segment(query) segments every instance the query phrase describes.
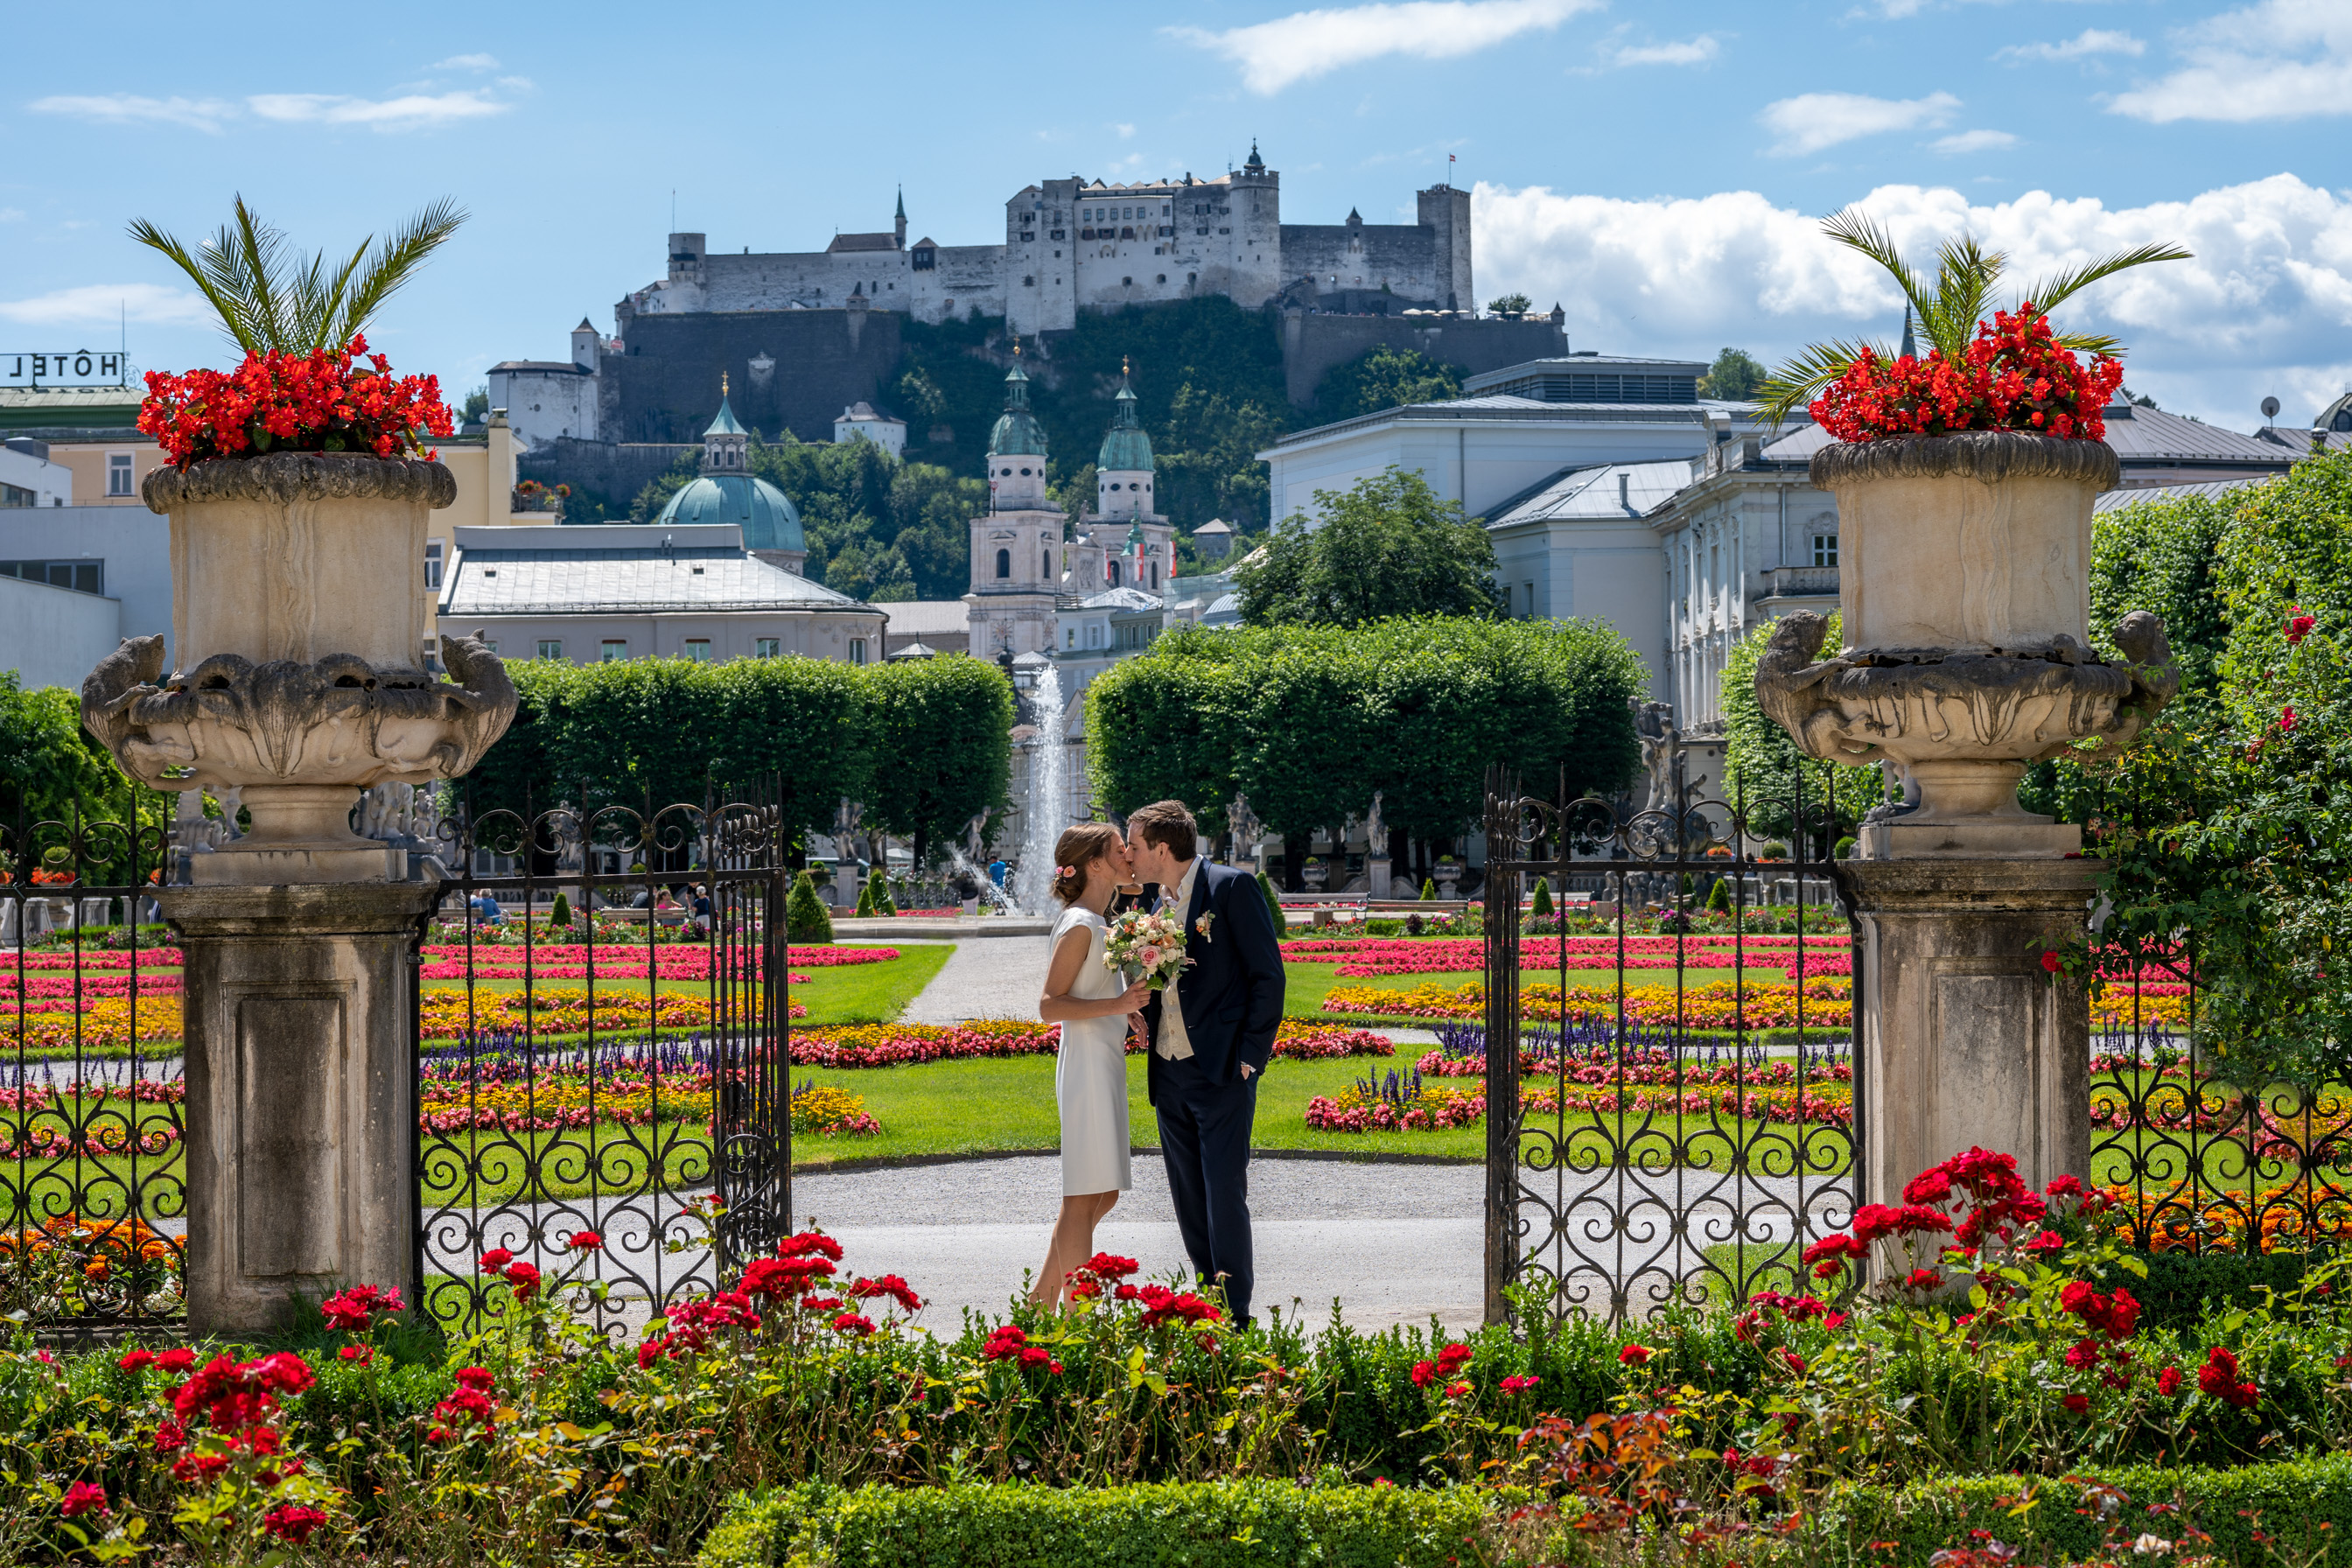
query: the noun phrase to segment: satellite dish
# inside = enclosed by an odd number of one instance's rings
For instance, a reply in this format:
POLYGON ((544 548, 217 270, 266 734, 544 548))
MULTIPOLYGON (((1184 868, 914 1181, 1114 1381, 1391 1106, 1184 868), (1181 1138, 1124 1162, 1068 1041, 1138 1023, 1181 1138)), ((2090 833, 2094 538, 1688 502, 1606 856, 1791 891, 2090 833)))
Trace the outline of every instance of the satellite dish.
POLYGON ((2261 410, 2266 419, 2274 419, 2282 406, 2279 399, 2274 396, 2268 396, 2263 399, 2261 405, 2261 410))

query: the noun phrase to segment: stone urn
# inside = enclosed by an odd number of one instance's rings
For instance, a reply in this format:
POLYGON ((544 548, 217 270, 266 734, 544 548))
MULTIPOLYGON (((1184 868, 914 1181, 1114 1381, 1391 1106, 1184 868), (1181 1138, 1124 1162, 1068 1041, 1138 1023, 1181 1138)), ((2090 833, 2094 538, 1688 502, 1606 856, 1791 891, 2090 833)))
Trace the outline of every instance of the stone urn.
POLYGON ((467 772, 512 720, 517 697, 498 658, 474 640, 441 638, 440 651, 454 685, 422 668, 427 601, 422 566, 429 511, 455 501, 455 479, 440 463, 351 454, 283 453, 155 470, 142 489, 150 510, 169 515, 177 670, 166 674, 161 637, 132 637, 100 664, 82 687, 83 721, 134 777, 161 789, 240 790, 253 829, 192 865, 198 882, 251 885, 381 880, 389 874, 383 847, 352 832, 347 816, 362 792, 376 784, 450 779, 467 772))
POLYGON ((2122 747, 2177 693, 2179 679, 2159 619, 2143 612, 2126 616, 2115 634, 2121 659, 2105 659, 2088 645, 2088 592, 2093 499, 2118 480, 2118 458, 2106 444, 2009 431, 1832 444, 1811 458, 1811 481, 1839 498, 1843 649, 1817 662, 1827 622, 1806 613, 1782 619, 1757 668, 1758 700, 1809 755, 1853 765, 1890 763, 1916 789, 1916 807, 1864 824, 1859 850, 1864 857, 2064 854, 2080 848, 2079 829, 2024 812, 2014 795, 2025 768, 2089 741, 2122 747))
POLYGON ((1303 862, 1301 871, 1302 881, 1308 891, 1320 893, 1326 887, 1328 880, 1328 866, 1320 857, 1308 856, 1303 862))

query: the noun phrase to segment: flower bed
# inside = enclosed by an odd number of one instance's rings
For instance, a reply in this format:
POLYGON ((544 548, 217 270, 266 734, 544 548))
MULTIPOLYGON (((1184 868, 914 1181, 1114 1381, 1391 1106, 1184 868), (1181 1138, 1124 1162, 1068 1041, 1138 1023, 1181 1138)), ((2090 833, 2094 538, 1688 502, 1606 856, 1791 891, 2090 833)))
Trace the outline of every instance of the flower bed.
POLYGON ((1484 1119, 1486 1100, 1479 1091, 1422 1086, 1411 1100, 1395 1100, 1356 1088, 1335 1097, 1313 1096, 1305 1111, 1306 1125, 1316 1131, 1353 1133, 1440 1131, 1480 1125, 1484 1119))
MULTIPOLYGON (((1059 1045, 1058 1026, 1011 1021, 969 1020, 954 1026, 904 1024, 824 1026, 792 1032, 792 1059, 794 1064, 851 1069, 913 1065, 940 1060, 1055 1054, 1059 1045)), ((1303 1021, 1285 1020, 1278 1026, 1274 1056, 1297 1059, 1393 1055, 1394 1047, 1385 1037, 1369 1031, 1339 1029, 1303 1021)), ((1143 1046, 1131 1035, 1127 1042, 1128 1055, 1140 1054, 1143 1046)))
MULTIPOLYGON (((712 977, 714 952, 709 945, 693 943, 583 945, 534 944, 526 966, 521 952, 500 946, 478 946, 469 953, 462 946, 435 945, 423 949, 427 961, 419 971, 426 980, 519 979, 528 974, 537 979, 587 979, 592 964, 595 977, 702 981, 712 977)), ((805 946, 788 949, 788 962, 796 971, 852 966, 892 961, 904 956, 898 949, 805 946)), ((757 976, 761 971, 761 954, 756 947, 739 947, 732 953, 719 952, 720 973, 757 976)), ((795 973, 793 983, 804 984, 807 977, 795 973)))
MULTIPOLYGON (((1806 938, 1801 953, 1794 936, 1758 935, 1737 940, 1722 935, 1667 936, 1602 936, 1524 937, 1518 946, 1521 970, 1615 970, 1622 960, 1625 968, 1767 968, 1782 970, 1796 979, 1799 963, 1811 973, 1850 973, 1850 938, 1806 938)), ((1334 963, 1339 978, 1484 971, 1486 945, 1481 941, 1360 939, 1287 941, 1281 945, 1286 961, 1334 963)))
MULTIPOLYGON (((1646 1024, 1678 1024, 1686 1028, 1717 1030, 1792 1027, 1799 1024, 1798 985, 1721 982, 1678 990, 1669 986, 1624 987, 1622 994, 1624 1018, 1646 1024)), ((1485 986, 1481 982, 1451 988, 1432 984, 1403 990, 1335 985, 1325 996, 1324 1010, 1346 1014, 1467 1020, 1485 1016, 1485 986)), ((1617 1014, 1620 994, 1616 987, 1559 986, 1547 983, 1530 983, 1521 987, 1521 1015, 1526 1019, 1610 1017, 1617 1014)), ((1851 1027, 1851 982, 1832 976, 1803 982, 1803 1024, 1825 1027, 1851 1027)))

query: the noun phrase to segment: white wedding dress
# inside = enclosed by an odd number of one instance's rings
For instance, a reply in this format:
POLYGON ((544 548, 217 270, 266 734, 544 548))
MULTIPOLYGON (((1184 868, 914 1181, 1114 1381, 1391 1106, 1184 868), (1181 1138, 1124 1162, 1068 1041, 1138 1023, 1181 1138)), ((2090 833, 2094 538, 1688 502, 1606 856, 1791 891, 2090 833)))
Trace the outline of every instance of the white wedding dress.
MULTIPOLYGON (((1129 1190, 1131 1186, 1129 1122, 1125 1043, 1128 1028, 1125 1015, 1116 1014, 1062 1024, 1055 1083, 1061 1133, 1063 1189, 1065 1196, 1129 1190)), ((1069 931, 1085 928, 1088 946, 1069 994, 1082 1000, 1110 999, 1127 989, 1121 975, 1103 963, 1107 929, 1103 918, 1082 907, 1071 906, 1058 919, 1049 943, 1049 960, 1069 931)))

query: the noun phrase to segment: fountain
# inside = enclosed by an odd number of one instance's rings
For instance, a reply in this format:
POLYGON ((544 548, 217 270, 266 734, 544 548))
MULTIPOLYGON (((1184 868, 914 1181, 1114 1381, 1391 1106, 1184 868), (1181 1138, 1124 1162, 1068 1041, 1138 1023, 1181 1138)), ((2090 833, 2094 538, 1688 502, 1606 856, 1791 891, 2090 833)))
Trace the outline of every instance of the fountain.
POLYGON ((1031 914, 1051 913, 1055 846, 1066 822, 1066 752, 1059 667, 1049 659, 1040 672, 1030 700, 1034 704, 1036 739, 1033 741, 1019 859, 1012 879, 1017 908, 1031 914))

